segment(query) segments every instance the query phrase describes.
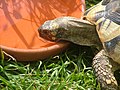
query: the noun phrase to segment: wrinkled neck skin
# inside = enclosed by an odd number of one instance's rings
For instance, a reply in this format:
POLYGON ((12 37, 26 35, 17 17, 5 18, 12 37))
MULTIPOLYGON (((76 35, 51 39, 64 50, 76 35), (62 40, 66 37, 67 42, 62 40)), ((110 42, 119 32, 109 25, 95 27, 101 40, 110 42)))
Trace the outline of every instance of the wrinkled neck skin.
POLYGON ((75 27, 76 28, 72 28, 69 30, 65 32, 68 34, 63 33, 60 39, 61 40, 66 40, 74 43, 79 45, 86 46, 95 46, 97 48, 101 48, 101 46, 102 46, 96 31, 95 29, 92 29, 88 27, 86 28, 81 28, 79 29, 75 27))
MULTIPOLYGON (((96 26, 85 20, 83 20, 76 18, 70 18, 72 17, 67 18, 63 17, 63 19, 61 18, 63 21, 59 22, 59 26, 62 28, 60 29, 59 30, 63 29, 62 30, 63 33, 61 33, 59 38, 61 39, 59 40, 66 40, 74 43, 79 45, 88 46, 94 46, 98 48, 102 47, 101 46, 101 43, 97 34, 96 30, 96 26), (63 31, 64 28, 64 33, 63 31)), ((59 32, 61 31, 57 31, 59 32)))

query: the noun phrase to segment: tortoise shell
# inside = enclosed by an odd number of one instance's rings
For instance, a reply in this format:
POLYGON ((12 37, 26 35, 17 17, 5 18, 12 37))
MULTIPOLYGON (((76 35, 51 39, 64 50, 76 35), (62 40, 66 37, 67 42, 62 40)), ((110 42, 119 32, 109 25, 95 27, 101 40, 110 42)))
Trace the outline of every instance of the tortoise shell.
POLYGON ((89 21, 95 24, 96 26, 98 35, 101 41, 106 52, 108 53, 109 57, 110 57, 115 61, 120 64, 120 0, 104 0, 102 1, 96 5, 85 12, 85 18, 89 21))

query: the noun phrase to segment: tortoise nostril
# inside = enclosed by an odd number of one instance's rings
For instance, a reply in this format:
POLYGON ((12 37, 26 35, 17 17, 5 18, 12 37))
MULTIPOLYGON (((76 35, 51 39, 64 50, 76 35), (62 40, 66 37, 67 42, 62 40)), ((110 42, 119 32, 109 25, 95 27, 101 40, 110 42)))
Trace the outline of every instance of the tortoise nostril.
POLYGON ((43 30, 42 33, 47 35, 48 33, 48 31, 47 30, 43 30))
POLYGON ((49 34, 50 33, 46 30, 40 30, 40 36, 44 37, 43 38, 49 34))

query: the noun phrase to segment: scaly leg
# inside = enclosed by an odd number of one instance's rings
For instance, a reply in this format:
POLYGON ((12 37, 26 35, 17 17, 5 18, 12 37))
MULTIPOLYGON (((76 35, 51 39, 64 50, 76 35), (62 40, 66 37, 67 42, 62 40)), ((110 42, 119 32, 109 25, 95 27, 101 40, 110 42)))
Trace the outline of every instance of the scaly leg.
POLYGON ((117 90, 118 86, 117 82, 114 76, 114 74, 112 68, 112 63, 110 63, 110 58, 107 56, 106 55, 104 50, 101 50, 93 59, 93 68, 98 81, 100 83, 103 90, 117 90))

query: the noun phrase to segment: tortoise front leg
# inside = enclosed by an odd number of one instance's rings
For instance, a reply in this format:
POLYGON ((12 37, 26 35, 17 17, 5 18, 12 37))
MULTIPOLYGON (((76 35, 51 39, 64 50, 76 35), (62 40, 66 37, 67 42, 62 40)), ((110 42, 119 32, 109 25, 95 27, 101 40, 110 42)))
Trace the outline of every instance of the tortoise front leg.
POLYGON ((104 50, 101 50, 93 59, 93 67, 95 75, 96 76, 99 83, 100 83, 103 90, 117 90, 118 86, 117 82, 114 76, 113 69, 112 71, 112 66, 110 62, 110 58, 107 56, 106 55, 104 50))

